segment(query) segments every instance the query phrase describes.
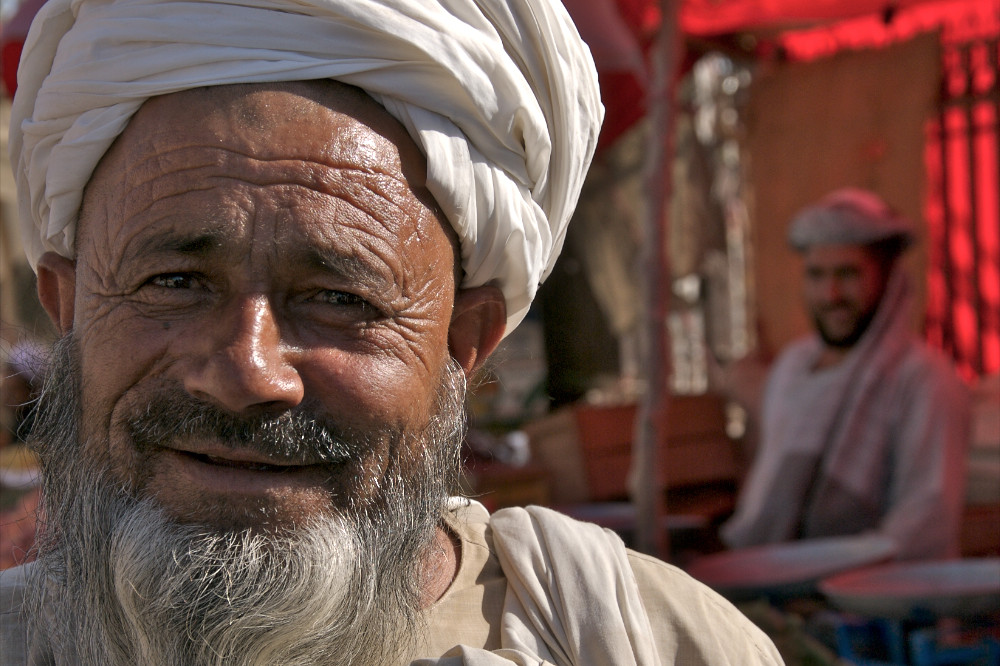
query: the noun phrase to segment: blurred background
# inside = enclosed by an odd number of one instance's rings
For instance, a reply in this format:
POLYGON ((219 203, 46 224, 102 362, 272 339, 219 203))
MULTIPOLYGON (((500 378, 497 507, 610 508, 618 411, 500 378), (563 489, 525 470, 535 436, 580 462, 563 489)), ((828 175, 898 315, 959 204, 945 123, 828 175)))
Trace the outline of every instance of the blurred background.
MULTIPOLYGON (((973 392, 973 419, 962 548, 965 556, 1000 556, 1000 153, 998 149, 1000 1, 988 0, 564 0, 597 62, 607 114, 597 154, 561 256, 523 324, 506 340, 469 400, 472 427, 466 449, 466 489, 491 508, 528 503, 556 505, 619 530, 635 546, 644 521, 664 527, 664 537, 642 545, 678 562, 720 549, 713 530, 730 512, 756 446, 756 415, 727 397, 720 379, 738 372, 746 385, 760 384, 778 349, 811 330, 800 295, 800 258, 785 244, 786 225, 794 212, 837 187, 856 186, 874 191, 916 224, 919 242, 904 260, 918 291, 913 330, 950 357, 973 392), (634 451, 650 417, 663 425, 653 432, 657 470, 641 469, 634 451), (655 493, 654 511, 624 506, 655 493)), ((0 174, 0 355, 3 366, 0 475, 4 566, 26 557, 34 524, 33 461, 20 444, 53 331, 34 297, 34 277, 20 250, 14 181, 5 158, 0 174)), ((4 157, 17 58, 38 0, 3 0, 1 136, 4 157)))

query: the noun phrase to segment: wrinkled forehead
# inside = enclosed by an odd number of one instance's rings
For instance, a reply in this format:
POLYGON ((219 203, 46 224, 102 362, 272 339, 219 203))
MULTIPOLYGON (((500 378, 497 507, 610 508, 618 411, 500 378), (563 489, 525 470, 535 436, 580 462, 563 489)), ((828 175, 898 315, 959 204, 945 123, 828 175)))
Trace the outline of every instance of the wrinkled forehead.
POLYGON ((145 102, 102 160, 92 180, 96 179, 107 163, 138 160, 165 149, 175 149, 186 144, 211 145, 215 143, 243 151, 248 157, 263 159, 304 159, 322 162, 332 154, 349 154, 359 167, 399 173, 415 191, 423 190, 426 179, 426 160, 403 127, 377 103, 361 90, 341 83, 326 80, 316 81, 229 85, 192 89, 155 97, 145 102))
POLYGON ((264 162, 300 161, 381 174, 420 201, 437 220, 455 249, 457 271, 459 258, 459 239, 426 187, 426 158, 402 125, 362 90, 337 81, 314 81, 227 85, 192 89, 151 98, 144 103, 97 166, 85 193, 81 219, 81 235, 86 235, 87 210, 119 184, 128 189, 138 180, 149 180, 172 169, 190 169, 188 147, 224 147, 226 151, 264 162))

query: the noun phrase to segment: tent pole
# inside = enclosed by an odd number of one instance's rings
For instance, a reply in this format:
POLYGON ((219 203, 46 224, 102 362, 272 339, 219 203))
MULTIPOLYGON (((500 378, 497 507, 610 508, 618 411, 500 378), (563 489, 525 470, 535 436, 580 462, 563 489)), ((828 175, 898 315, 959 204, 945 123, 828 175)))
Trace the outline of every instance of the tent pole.
POLYGON ((636 510, 636 546, 641 551, 665 558, 669 555, 669 536, 665 526, 666 507, 665 486, 666 472, 660 443, 666 441, 667 413, 670 397, 670 364, 667 316, 670 299, 671 270, 668 246, 668 210, 671 197, 675 85, 683 46, 678 24, 678 0, 660 0, 661 22, 656 44, 653 50, 652 77, 647 107, 648 111, 650 138, 646 164, 647 209, 646 213, 641 282, 644 288, 644 352, 647 386, 636 416, 632 478, 636 483, 633 499, 636 510))

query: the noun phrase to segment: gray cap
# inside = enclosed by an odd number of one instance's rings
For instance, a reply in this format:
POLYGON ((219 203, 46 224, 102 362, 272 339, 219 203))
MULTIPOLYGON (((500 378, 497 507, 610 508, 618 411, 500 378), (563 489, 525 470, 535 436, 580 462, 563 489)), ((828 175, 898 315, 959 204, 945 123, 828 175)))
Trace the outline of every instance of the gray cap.
POLYGON ((854 188, 843 188, 828 194, 817 203, 802 210, 793 218, 788 230, 788 242, 795 249, 801 252, 812 246, 840 244, 853 245, 866 245, 897 238, 904 248, 914 241, 913 227, 909 220, 901 216, 879 197, 870 191, 854 188))

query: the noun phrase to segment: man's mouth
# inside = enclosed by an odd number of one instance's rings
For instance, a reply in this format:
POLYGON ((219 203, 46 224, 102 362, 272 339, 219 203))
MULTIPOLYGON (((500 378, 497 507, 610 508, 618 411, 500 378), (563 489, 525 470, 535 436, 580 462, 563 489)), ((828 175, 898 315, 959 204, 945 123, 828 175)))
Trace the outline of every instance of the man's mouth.
POLYGON ((850 304, 846 302, 840 301, 829 303, 822 305, 821 310, 825 312, 830 312, 849 311, 852 309, 850 304))
POLYGON ((197 442, 186 442, 165 449, 184 458, 203 464, 240 471, 277 473, 300 471, 314 466, 308 462, 283 458, 244 448, 233 448, 215 443, 197 442))
POLYGON ((236 460, 217 456, 184 451, 177 451, 201 463, 215 465, 248 471, 271 472, 282 472, 293 471, 297 469, 301 469, 302 465, 288 465, 236 460))
POLYGON ((311 461, 301 461, 242 448, 204 442, 186 442, 175 446, 159 448, 158 462, 154 475, 169 480, 169 489, 151 480, 156 493, 165 497, 167 503, 178 501, 177 495, 185 496, 187 501, 194 497, 213 498, 271 498, 265 501, 271 502, 275 496, 323 487, 332 473, 328 465, 311 461))
POLYGON ((323 463, 290 459, 284 456, 224 445, 220 442, 200 440, 175 442, 169 447, 160 446, 150 452, 148 472, 142 480, 143 491, 164 508, 170 516, 183 523, 209 524, 230 527, 244 527, 283 523, 294 524, 304 506, 320 506, 325 511, 330 500, 328 494, 337 471, 323 463))

